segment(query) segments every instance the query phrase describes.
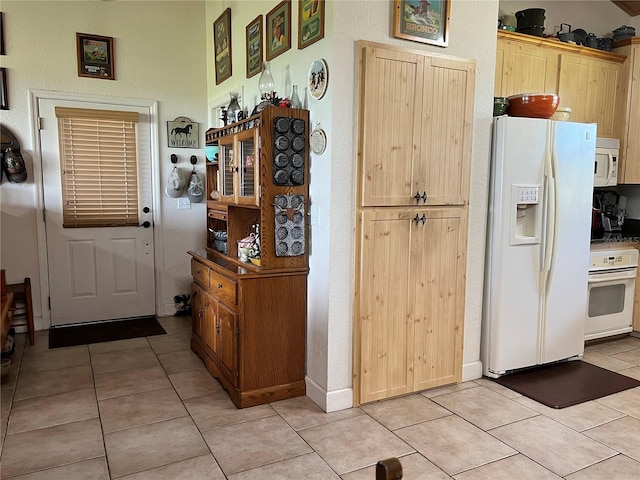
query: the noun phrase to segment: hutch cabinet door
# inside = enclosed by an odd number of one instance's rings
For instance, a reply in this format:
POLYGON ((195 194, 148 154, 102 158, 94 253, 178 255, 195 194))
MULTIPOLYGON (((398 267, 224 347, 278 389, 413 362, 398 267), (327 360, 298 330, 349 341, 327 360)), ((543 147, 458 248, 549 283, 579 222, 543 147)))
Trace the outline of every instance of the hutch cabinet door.
POLYGON ((460 225, 465 215, 463 209, 429 209, 418 213, 421 221, 412 223, 410 255, 409 300, 409 316, 413 319, 414 329, 414 381, 413 390, 416 391, 461 381, 464 310, 465 262, 466 239, 462 235, 467 230, 460 225))
POLYGON ((232 136, 219 142, 219 176, 220 184, 218 187, 220 194, 220 201, 223 202, 232 204, 236 202, 234 184, 237 168, 235 147, 232 136))
POLYGON ((409 314, 408 306, 409 278, 412 260, 410 253, 412 218, 410 214, 387 209, 383 211, 367 211, 361 214, 362 240, 360 264, 359 320, 360 334, 360 401, 364 403, 413 391, 413 366, 410 360, 413 356, 413 320, 409 314))
POLYGON ((257 136, 257 129, 251 129, 239 133, 236 138, 238 155, 238 169, 236 181, 236 200, 238 204, 247 205, 259 205, 259 174, 260 170, 259 165, 259 156, 257 136))
POLYGON ((366 206, 405 205, 415 204, 412 179, 414 163, 418 152, 419 146, 420 117, 421 113, 424 57, 420 55, 367 46, 361 74, 362 97, 359 115, 360 141, 359 154, 362 159, 362 204, 366 206))
POLYGON ((202 296, 201 303, 204 314, 203 331, 203 341, 206 352, 214 361, 217 359, 219 347, 218 344, 217 326, 218 308, 218 303, 216 299, 207 292, 203 291, 202 296))
POLYGON ((203 336, 203 329, 204 313, 202 303, 203 289, 193 282, 191 285, 191 296, 192 318, 192 326, 193 334, 197 335, 201 340, 203 336))
POLYGON ((218 305, 218 312, 216 328, 218 339, 217 343, 218 347, 217 353, 219 369, 234 386, 238 387, 238 315, 220 303, 218 305))

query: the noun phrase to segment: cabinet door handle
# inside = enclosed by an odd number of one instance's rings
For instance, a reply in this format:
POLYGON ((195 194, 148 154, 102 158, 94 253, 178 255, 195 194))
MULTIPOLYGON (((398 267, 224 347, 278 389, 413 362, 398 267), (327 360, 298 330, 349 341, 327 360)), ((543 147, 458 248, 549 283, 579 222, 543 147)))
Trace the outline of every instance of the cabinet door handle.
POLYGON ((424 191, 422 196, 421 197, 423 201, 423 203, 426 203, 428 197, 426 191, 424 191))
POLYGON ((220 335, 221 331, 221 329, 220 325, 217 325, 215 326, 216 334, 220 335))
POLYGON ((223 284, 222 283, 218 283, 217 286, 220 290, 221 289, 223 288, 223 284))
POLYGON ((420 200, 421 197, 419 191, 417 191, 415 195, 412 197, 416 200, 416 204, 418 204, 420 200))
POLYGON ((420 218, 418 214, 416 212, 415 218, 414 216, 413 221, 415 221, 415 224, 418 225, 420 221, 420 218))
POLYGON ((426 223, 427 218, 425 213, 423 213, 423 214, 420 220, 421 220, 423 225, 426 223))
POLYGON ((201 275, 201 270, 198 270, 195 272, 197 276, 201 275))
POLYGON ((198 312, 199 317, 202 318, 203 316, 203 309, 199 309, 198 312))

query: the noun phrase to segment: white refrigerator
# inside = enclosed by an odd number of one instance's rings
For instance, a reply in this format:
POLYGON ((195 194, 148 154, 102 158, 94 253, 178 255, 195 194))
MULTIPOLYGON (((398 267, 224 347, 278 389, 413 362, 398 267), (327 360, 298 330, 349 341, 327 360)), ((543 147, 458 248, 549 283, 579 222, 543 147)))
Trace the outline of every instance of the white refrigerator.
POLYGON ((481 350, 483 374, 494 378, 514 370, 580 356, 583 352, 587 306, 589 256, 596 134, 596 125, 507 116, 494 118, 492 155, 481 350))

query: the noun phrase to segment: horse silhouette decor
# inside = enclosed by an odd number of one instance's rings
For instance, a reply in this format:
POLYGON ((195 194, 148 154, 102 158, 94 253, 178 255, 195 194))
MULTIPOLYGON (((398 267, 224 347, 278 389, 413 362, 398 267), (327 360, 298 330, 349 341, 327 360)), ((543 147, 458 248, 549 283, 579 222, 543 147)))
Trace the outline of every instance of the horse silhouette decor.
POLYGON ((167 121, 168 147, 179 148, 199 148, 199 124, 185 117, 179 117, 172 121, 167 121))

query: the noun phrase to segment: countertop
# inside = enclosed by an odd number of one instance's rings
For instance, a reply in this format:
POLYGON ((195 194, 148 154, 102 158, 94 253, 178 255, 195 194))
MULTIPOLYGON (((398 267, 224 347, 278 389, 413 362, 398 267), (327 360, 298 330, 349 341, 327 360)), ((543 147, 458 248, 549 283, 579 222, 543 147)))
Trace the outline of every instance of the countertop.
POLYGON ((632 246, 640 248, 640 220, 632 219, 627 219, 622 226, 620 233, 604 233, 604 236, 600 238, 591 238, 591 246, 600 245, 621 244, 625 244, 625 246, 632 246))

